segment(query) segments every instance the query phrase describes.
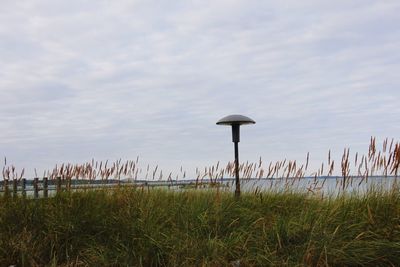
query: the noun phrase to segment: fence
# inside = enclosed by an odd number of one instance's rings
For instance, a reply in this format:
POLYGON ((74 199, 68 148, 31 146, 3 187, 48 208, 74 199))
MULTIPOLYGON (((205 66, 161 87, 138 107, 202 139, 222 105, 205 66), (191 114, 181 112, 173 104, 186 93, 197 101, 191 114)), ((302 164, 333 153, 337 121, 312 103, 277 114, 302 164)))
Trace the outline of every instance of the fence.
POLYGON ((28 180, 24 178, 19 180, 15 179, 11 180, 2 180, 2 186, 0 192, 4 192, 4 195, 8 196, 12 193, 13 197, 20 193, 24 196, 26 196, 28 192, 33 192, 34 199, 39 197, 39 192, 42 191, 43 193, 43 197, 47 198, 49 194, 49 191, 55 191, 60 192, 63 188, 70 189, 71 182, 67 180, 63 181, 60 176, 55 180, 50 180, 50 182, 46 176, 41 181, 39 178, 35 178, 32 180, 28 180))
MULTIPOLYGON (((58 177, 55 179, 49 179, 45 177, 41 179, 37 178, 30 180, 25 178, 9 180, 7 179, 0 182, 0 192, 7 196, 11 195, 16 196, 19 194, 26 197, 28 193, 35 198, 43 197, 45 198, 49 197, 49 192, 58 193, 62 191, 71 191, 95 189, 110 188, 121 186, 136 186, 149 187, 166 186, 171 187, 190 185, 200 185, 215 182, 217 181, 204 179, 202 181, 196 180, 161 180, 157 181, 141 180, 117 180, 113 179, 105 180, 88 180, 84 179, 80 180, 72 179, 63 179, 62 177, 58 177)), ((234 181, 230 178, 224 178, 219 181, 234 181)))
POLYGON ((20 179, 7 180, 7 179, 0 182, 0 193, 6 196, 10 196, 11 194, 16 197, 19 193, 23 196, 27 196, 29 194, 36 198, 42 197, 47 198, 50 192, 58 193, 62 191, 66 191, 97 188, 117 186, 121 184, 127 184, 122 181, 116 180, 109 180, 105 181, 97 180, 81 180, 63 179, 59 177, 50 180, 46 177, 42 178, 43 179, 35 178, 32 180, 28 180, 24 178, 20 179))

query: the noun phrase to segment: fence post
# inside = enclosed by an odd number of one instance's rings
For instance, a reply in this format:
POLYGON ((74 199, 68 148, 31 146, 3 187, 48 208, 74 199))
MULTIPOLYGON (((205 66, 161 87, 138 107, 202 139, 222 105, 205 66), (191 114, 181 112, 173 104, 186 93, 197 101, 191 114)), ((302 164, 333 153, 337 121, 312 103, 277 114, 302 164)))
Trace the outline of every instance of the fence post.
POLYGON ((14 198, 17 197, 17 190, 18 180, 17 179, 13 179, 13 196, 14 198))
POLYGON ((57 193, 60 193, 61 191, 61 177, 57 177, 57 186, 56 184, 57 190, 56 188, 57 193))
POLYGON ((26 180, 24 177, 22 180, 22 186, 21 184, 22 188, 22 195, 25 199, 26 195, 26 180))
POLYGON ((5 195, 5 197, 8 197, 9 195, 8 180, 9 179, 5 179, 3 180, 3 184, 5 195))
POLYGON ((70 193, 71 189, 71 177, 67 177, 66 180, 67 178, 67 189, 70 193))
POLYGON ((34 178, 34 185, 33 183, 34 187, 34 198, 38 198, 39 194, 39 187, 38 182, 39 184, 39 178, 34 178))
POLYGON ((43 194, 44 198, 47 198, 48 196, 48 179, 49 178, 45 177, 43 179, 43 194))

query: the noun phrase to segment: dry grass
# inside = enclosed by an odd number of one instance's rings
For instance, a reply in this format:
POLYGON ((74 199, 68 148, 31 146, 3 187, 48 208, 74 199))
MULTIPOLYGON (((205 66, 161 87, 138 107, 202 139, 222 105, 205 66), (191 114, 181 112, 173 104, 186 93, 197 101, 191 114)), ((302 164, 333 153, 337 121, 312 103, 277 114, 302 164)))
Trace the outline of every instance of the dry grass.
MULTIPOLYGON (((242 179, 256 178, 261 179, 285 179, 286 186, 290 187, 294 182, 307 176, 315 177, 315 182, 309 190, 315 190, 325 183, 325 179, 316 179, 330 177, 335 173, 341 173, 337 180, 337 187, 344 190, 353 183, 352 176, 362 177, 360 184, 368 182, 368 177, 376 175, 385 177, 390 176, 398 176, 400 161, 400 143, 386 138, 381 145, 381 149, 377 149, 376 138, 371 137, 367 156, 355 153, 354 159, 350 159, 350 148, 345 148, 339 164, 332 160, 331 151, 328 152, 327 162, 322 162, 321 167, 314 171, 309 171, 310 153, 307 153, 304 163, 293 160, 270 161, 266 166, 260 156, 259 162, 242 162, 239 166, 239 174, 242 179)), ((148 165, 143 169, 139 164, 139 156, 135 160, 124 161, 120 159, 114 162, 93 160, 83 164, 74 164, 68 163, 57 165, 51 170, 44 171, 43 176, 53 180, 60 176, 65 181, 78 180, 86 180, 90 181, 97 180, 107 181, 111 179, 118 180, 127 178, 133 180, 141 179, 145 180, 176 181, 191 178, 196 180, 196 185, 201 185, 205 181, 217 184, 221 179, 234 177, 235 171, 234 162, 228 162, 225 167, 218 162, 213 166, 195 169, 195 177, 187 177, 186 172, 181 166, 179 173, 164 173, 158 166, 152 167, 148 165)), ((2 172, 4 181, 19 180, 24 176, 24 169, 19 173, 14 165, 7 165, 6 158, 2 172)), ((35 169, 36 178, 38 176, 35 169)))

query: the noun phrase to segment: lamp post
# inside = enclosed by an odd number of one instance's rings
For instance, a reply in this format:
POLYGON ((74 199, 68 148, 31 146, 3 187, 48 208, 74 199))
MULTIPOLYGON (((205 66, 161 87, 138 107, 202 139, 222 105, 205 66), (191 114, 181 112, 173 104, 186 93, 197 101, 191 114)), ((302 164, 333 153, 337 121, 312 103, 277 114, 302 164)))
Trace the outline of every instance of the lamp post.
POLYGON ((255 124, 255 121, 251 119, 248 117, 241 115, 229 115, 219 120, 216 124, 219 125, 227 125, 232 127, 232 142, 234 142, 235 160, 235 187, 236 185, 235 192, 235 197, 239 198, 240 194, 240 190, 239 169, 239 159, 238 144, 240 141, 240 125, 249 124, 255 124))

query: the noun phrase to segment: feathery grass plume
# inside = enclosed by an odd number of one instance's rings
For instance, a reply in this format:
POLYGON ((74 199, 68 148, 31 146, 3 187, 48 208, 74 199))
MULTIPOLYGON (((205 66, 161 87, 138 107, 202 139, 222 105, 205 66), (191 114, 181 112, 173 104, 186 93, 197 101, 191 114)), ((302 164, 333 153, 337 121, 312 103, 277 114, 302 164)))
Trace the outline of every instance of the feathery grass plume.
POLYGON ((329 148, 328 155, 328 165, 332 164, 331 163, 331 151, 329 148))
POLYGON ((392 148, 394 140, 394 138, 392 138, 391 141, 389 148, 389 152, 392 152, 392 148))
POLYGON ((324 172, 324 163, 322 162, 321 168, 320 171, 321 169, 320 175, 322 176, 324 172))
POLYGON ((346 186, 346 182, 347 178, 349 175, 350 170, 349 155, 349 149, 350 151, 349 147, 346 151, 346 149, 344 149, 344 152, 342 156, 341 169, 342 169, 343 187, 343 191, 345 190, 346 186))
POLYGON ((264 173, 264 169, 261 169, 259 173, 258 179, 264 178, 263 177, 264 173))
POLYGON ((388 138, 386 138, 383 143, 383 145, 382 152, 385 153, 386 153, 387 144, 388 140, 388 138))
POLYGON ((23 168, 21 172, 20 176, 18 180, 19 182, 23 177, 25 172, 25 168, 23 168))
POLYGON ((5 171, 5 175, 3 176, 3 180, 7 180, 7 182, 10 178, 10 170, 8 166, 7 169, 5 171))
POLYGON ((369 149, 369 155, 368 155, 370 160, 375 156, 376 150, 376 138, 371 136, 370 144, 369 149))
POLYGON ((167 182, 170 182, 172 185, 172 173, 170 173, 167 178, 167 182))
POLYGON ((272 161, 271 161, 268 167, 268 171, 266 179, 267 177, 268 179, 271 175, 273 170, 272 165, 272 161))
POLYGON ((392 166, 391 174, 394 174, 397 178, 398 174, 398 170, 400 165, 400 144, 398 143, 396 143, 395 146, 393 153, 393 157, 392 166))
POLYGON ((154 170, 153 173, 152 181, 153 180, 155 179, 156 172, 157 174, 158 165, 157 165, 154 170))
POLYGON ((329 168, 328 176, 331 176, 333 174, 334 168, 334 159, 331 163, 330 167, 329 168))
POLYGON ((305 171, 307 171, 309 162, 309 152, 307 152, 307 156, 306 161, 305 171))
POLYGON ((355 166, 357 166, 358 160, 358 152, 356 152, 355 157, 355 166))

